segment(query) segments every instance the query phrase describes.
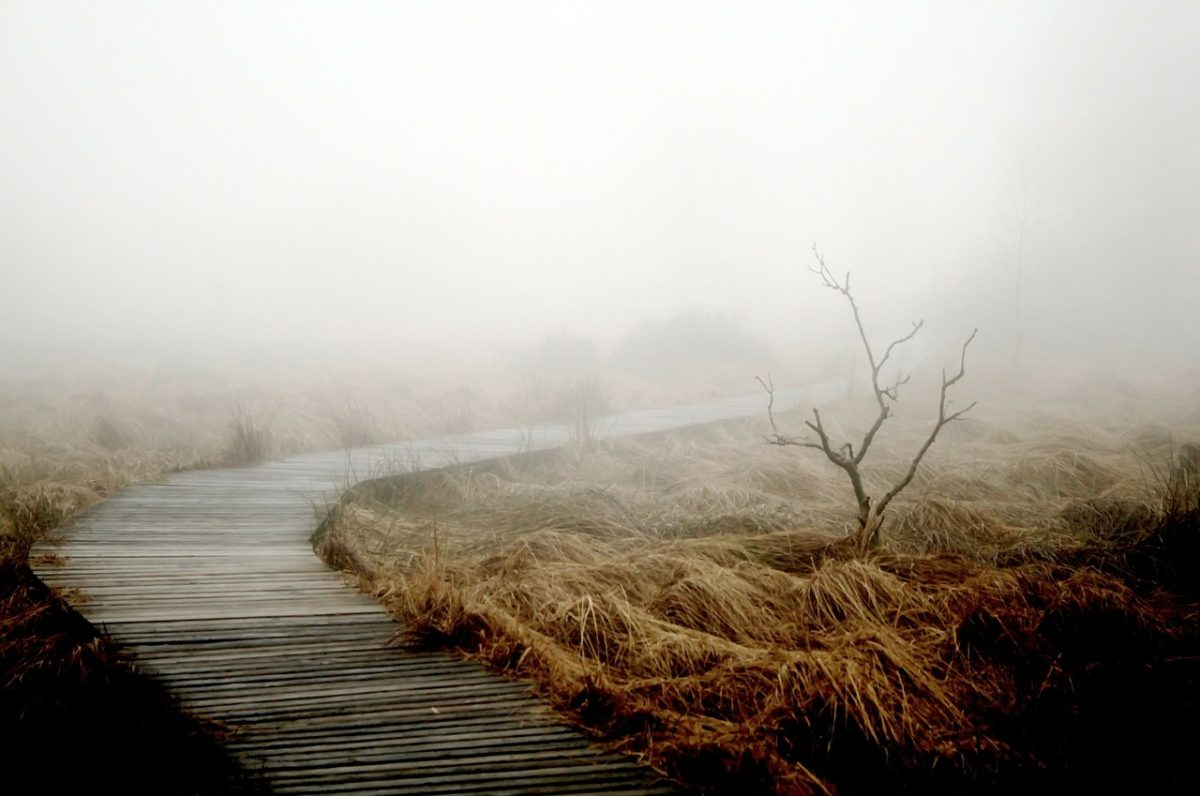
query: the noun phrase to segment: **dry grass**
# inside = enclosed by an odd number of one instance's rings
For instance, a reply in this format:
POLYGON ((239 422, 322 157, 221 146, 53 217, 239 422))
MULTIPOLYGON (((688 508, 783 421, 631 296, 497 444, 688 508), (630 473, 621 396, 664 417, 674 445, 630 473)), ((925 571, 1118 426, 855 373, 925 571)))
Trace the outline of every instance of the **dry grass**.
MULTIPOLYGON (((1070 766, 1092 760, 1094 781, 1104 784, 1119 759, 1148 760, 1146 783, 1171 787, 1171 755, 1184 759, 1195 732, 1157 733, 1168 708, 1193 719, 1196 651, 1192 608, 1150 588, 1194 589, 1199 571, 1192 469, 1166 465, 1196 433, 1200 417, 1194 399, 1180 407, 1129 402, 1118 416, 1040 401, 1037 413, 981 411, 948 431, 893 514, 886 551, 868 560, 852 557, 836 542, 852 519, 844 485, 822 460, 760 445, 753 425, 670 439, 662 445, 582 446, 528 465, 467 468, 363 489, 341 508, 321 551, 363 580, 426 638, 447 640, 499 668, 534 677, 559 707, 683 780, 738 792, 864 791, 881 785, 960 789, 964 783, 1045 784, 1047 770, 1071 785, 1083 780, 1070 766)), ((318 391, 282 380, 255 364, 253 378, 189 374, 136 379, 120 373, 85 391, 66 381, 0 383, 0 674, 0 750, 49 771, 64 747, 81 756, 80 784, 106 760, 122 761, 130 791, 171 792, 222 768, 207 751, 181 751, 202 736, 30 577, 24 563, 29 542, 126 484, 179 468, 216 466, 301 450, 528 422, 548 412, 577 423, 580 407, 666 404, 708 396, 712 382, 678 383, 667 390, 631 377, 584 372, 524 383, 550 386, 532 392, 481 370, 468 382, 447 372, 418 379, 374 365, 369 391, 351 373, 329 370, 318 391)), ((871 473, 881 484, 896 477, 922 428, 898 425, 871 473)), ((837 419, 851 431, 860 420, 849 406, 837 419)))
MULTIPOLYGON (((325 559, 352 571, 425 643, 450 644, 498 669, 531 679, 566 714, 697 790, 717 792, 817 793, 905 788, 950 791, 1135 783, 1160 790, 1181 788, 1187 749, 1195 740, 1200 651, 1192 594, 1162 592, 1198 575, 1196 506, 1155 486, 1118 423, 1042 411, 982 414, 948 438, 895 508, 881 553, 859 558, 840 542, 854 514, 840 475, 812 457, 763 445, 754 423, 646 442, 630 441, 368 483, 355 490, 331 516, 316 543, 325 559)), ((921 427, 898 425, 889 447, 876 450, 875 477, 894 478, 921 427)), ((1196 425, 1164 411, 1167 427, 1200 440, 1196 425)), ((1181 484, 1187 468, 1175 467, 1165 483, 1181 484)))

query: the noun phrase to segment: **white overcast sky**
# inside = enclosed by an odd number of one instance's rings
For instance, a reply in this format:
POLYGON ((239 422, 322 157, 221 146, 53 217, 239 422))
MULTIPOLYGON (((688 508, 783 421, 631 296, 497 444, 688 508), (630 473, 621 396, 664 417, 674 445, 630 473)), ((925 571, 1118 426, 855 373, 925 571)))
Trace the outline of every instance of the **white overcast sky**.
POLYGON ((816 241, 836 270, 849 270, 880 326, 927 314, 955 335, 975 324, 1008 335, 1014 224, 1025 206, 1025 312, 1036 344, 1082 350, 1088 340, 1131 348, 1160 337, 1187 340, 1200 325, 1200 2, 699 3, 209 2, 0 2, 0 347, 30 351, 40 345, 114 347, 147 343, 218 347, 248 343, 439 345, 439 341, 523 341, 561 327, 609 341, 638 320, 695 305, 733 313, 770 340, 817 335, 845 311, 804 272, 816 241))

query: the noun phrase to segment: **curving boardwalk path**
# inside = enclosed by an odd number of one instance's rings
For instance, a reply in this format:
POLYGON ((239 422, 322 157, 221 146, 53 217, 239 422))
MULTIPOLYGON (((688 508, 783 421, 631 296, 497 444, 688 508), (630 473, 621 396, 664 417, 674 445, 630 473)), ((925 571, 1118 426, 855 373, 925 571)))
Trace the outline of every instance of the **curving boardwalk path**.
MULTIPOLYGON (((314 556, 308 540, 319 520, 313 507, 337 496, 344 486, 383 470, 414 469, 481 460, 564 444, 570 437, 564 425, 461 435, 398 445, 300 455, 250 468, 184 472, 130 488, 107 499, 65 527, 60 543, 42 542, 30 553, 31 567, 47 585, 59 588, 79 613, 134 655, 139 668, 162 682, 194 713, 235 729, 231 746, 238 759, 279 793, 657 794, 673 791, 630 760, 598 749, 577 731, 564 725, 522 685, 436 651, 414 651, 388 646, 398 628, 378 604, 355 591, 314 556)), ((763 413, 762 393, 705 405, 633 413, 604 419, 597 437, 661 431, 763 413)), ((776 406, 827 401, 839 388, 824 386, 776 393, 776 406)))

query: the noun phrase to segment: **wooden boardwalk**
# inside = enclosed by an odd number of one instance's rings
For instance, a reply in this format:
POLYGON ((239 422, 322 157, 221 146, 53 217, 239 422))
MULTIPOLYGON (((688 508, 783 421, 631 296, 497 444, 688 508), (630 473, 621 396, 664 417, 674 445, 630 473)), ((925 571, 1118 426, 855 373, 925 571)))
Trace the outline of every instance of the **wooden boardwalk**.
MULTIPOLYGON (((139 668, 163 682, 191 712, 236 729, 231 746, 239 760, 280 793, 656 794, 673 792, 648 771, 623 757, 595 748, 581 733, 562 724, 524 686, 440 652, 389 647, 398 627, 377 603, 355 591, 316 558, 308 541, 319 519, 315 510, 351 483, 395 468, 422 469, 559 446, 570 438, 566 426, 547 426, 431 439, 407 444, 301 455, 251 468, 186 472, 130 488, 98 504, 65 528, 60 543, 41 542, 29 556, 35 573, 48 585, 59 588, 78 612, 134 656, 139 668)), ((759 394, 712 404, 608 417, 593 433, 610 436, 654 432, 762 413, 765 399, 759 394)), ((828 400, 835 387, 776 393, 777 405, 828 400)))

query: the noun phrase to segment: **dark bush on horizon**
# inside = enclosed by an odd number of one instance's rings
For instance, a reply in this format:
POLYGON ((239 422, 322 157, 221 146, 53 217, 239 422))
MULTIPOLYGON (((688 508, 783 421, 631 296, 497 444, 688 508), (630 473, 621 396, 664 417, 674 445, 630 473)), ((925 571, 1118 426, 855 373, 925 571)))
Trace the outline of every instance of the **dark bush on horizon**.
POLYGON ((770 360, 770 352, 767 346, 748 332, 736 318, 724 314, 696 308, 688 308, 665 320, 650 319, 635 327, 618 345, 610 357, 610 364, 637 373, 652 373, 688 371, 698 367, 745 364, 761 367, 770 360))
POLYGON ((558 375, 583 371, 595 365, 600 357, 597 344, 589 338, 566 331, 560 331, 543 338, 520 354, 518 360, 518 368, 529 374, 537 376, 558 375))

